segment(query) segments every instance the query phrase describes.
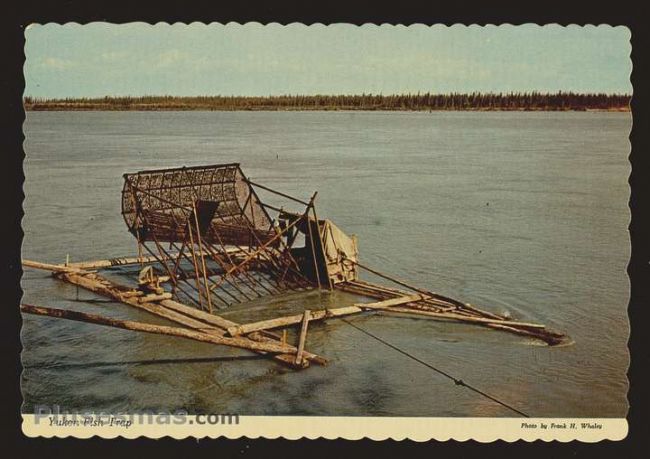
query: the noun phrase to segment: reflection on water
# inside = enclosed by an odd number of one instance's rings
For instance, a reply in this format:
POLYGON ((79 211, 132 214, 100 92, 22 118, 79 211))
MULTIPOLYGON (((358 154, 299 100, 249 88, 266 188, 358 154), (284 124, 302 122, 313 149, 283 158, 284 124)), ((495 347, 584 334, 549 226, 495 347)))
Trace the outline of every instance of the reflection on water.
MULTIPOLYGON (((55 262, 103 258, 134 254, 135 243, 119 216, 122 173, 145 169, 239 161, 250 178, 304 198, 317 189, 319 216, 330 218, 349 234, 358 234, 363 262, 422 286, 516 318, 544 323, 573 337, 573 346, 549 348, 523 338, 478 327, 376 314, 354 317, 356 324, 534 416, 625 416, 627 410, 628 264, 628 139, 631 117, 624 113, 328 113, 160 112, 137 113, 31 112, 26 119, 24 258, 55 262)), ((249 415, 510 416, 506 409, 452 383, 337 320, 310 324, 307 349, 331 359, 330 365, 297 372, 247 352, 163 336, 149 335, 30 315, 24 319, 22 386, 26 413, 36 404, 58 404, 69 409, 123 410, 162 409, 249 415)), ((26 271, 22 281, 26 302, 156 323, 167 322, 117 303, 76 301, 76 288, 34 271, 26 271)), ((299 311, 349 305, 358 299, 343 293, 306 292, 237 306, 223 312, 229 319, 243 322, 260 320, 299 311)), ((120 267, 109 274, 123 281, 135 271, 120 267)), ((81 290, 80 299, 98 299, 94 294, 81 290)))

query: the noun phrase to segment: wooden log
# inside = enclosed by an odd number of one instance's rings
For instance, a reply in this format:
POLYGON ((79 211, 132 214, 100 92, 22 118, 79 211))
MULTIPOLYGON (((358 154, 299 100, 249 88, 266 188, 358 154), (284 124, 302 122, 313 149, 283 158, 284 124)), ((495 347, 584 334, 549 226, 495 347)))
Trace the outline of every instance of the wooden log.
POLYGON ((69 263, 68 266, 81 269, 98 269, 119 266, 131 265, 143 263, 153 263, 157 261, 153 256, 144 256, 142 257, 124 257, 109 259, 88 261, 69 263))
POLYGON ((69 266, 45 263, 28 260, 22 260, 22 266, 37 269, 45 270, 57 273, 60 272, 67 272, 72 273, 85 272, 81 270, 81 269, 69 266))
MULTIPOLYGON (((325 267, 325 271, 327 278, 328 284, 328 288, 331 292, 333 289, 333 283, 331 278, 329 274, 329 270, 327 266, 327 257, 325 251, 324 236, 324 229, 321 233, 320 226, 318 217, 316 213, 315 206, 312 198, 312 204, 311 208, 315 221, 320 244, 320 252, 325 267)), ((311 222, 308 221, 308 225, 311 226, 311 222)))
POLYGON ((537 339, 546 342, 548 345, 553 346, 570 342, 570 338, 568 336, 542 329, 534 329, 532 330, 513 327, 496 323, 484 324, 488 327, 537 339))
POLYGON ((394 277, 389 276, 373 269, 354 260, 349 260, 349 261, 366 270, 378 276, 414 291, 428 295, 436 299, 442 300, 458 307, 469 309, 481 315, 496 319, 503 319, 503 317, 493 313, 479 309, 471 305, 440 294, 416 287, 394 277))
MULTIPOLYGON (((159 303, 172 310, 195 318, 199 320, 223 329, 230 327, 237 327, 239 324, 228 320, 220 316, 215 315, 193 308, 172 300, 165 300, 159 303)), ((281 337, 277 336, 265 330, 260 333, 253 332, 246 335, 247 338, 254 341, 267 342, 279 342, 286 345, 286 340, 282 341, 281 337)), ((304 368, 308 363, 306 360, 322 365, 328 365, 328 359, 304 350, 303 355, 306 359, 301 363, 300 368, 304 368)), ((295 356, 292 354, 275 354, 273 358, 294 367, 295 356)))
POLYGON ((154 302, 173 298, 171 293, 163 293, 161 294, 150 294, 143 296, 142 296, 137 299, 141 302, 154 302))
POLYGON ((309 320, 310 320, 310 310, 305 310, 303 314, 302 324, 301 328, 296 356, 295 363, 299 366, 302 362, 303 358, 303 354, 306 338, 309 320))
MULTIPOLYGON (((229 336, 247 335, 251 332, 274 329, 297 324, 301 322, 303 318, 303 314, 282 317, 228 327, 227 332, 229 336)), ((339 308, 313 311, 310 314, 310 320, 312 321, 352 314, 363 312, 364 310, 357 306, 339 308)))
MULTIPOLYGON (((118 289, 109 287, 112 283, 98 275, 87 275, 76 273, 59 273, 58 276, 63 280, 124 303, 193 329, 217 336, 224 336, 226 326, 232 326, 237 324, 217 316, 206 313, 171 300, 164 300, 158 303, 152 302, 139 302, 137 298, 123 297, 118 289)), ((273 354, 274 359, 291 366, 295 366, 295 356, 296 348, 290 345, 286 345, 287 352, 280 354, 273 354)), ((305 351, 305 358, 299 367, 303 368, 308 366, 310 360, 322 365, 327 364, 327 359, 305 351)), ((273 339, 267 336, 251 336, 243 338, 250 342, 259 342, 269 344, 276 344, 280 343, 278 339, 273 339)), ((264 352, 255 350, 251 347, 254 352, 264 352)))
MULTIPOLYGON (((320 320, 350 315, 360 313, 369 310, 380 310, 393 307, 396 305, 411 302, 423 296, 418 294, 375 303, 358 303, 351 306, 331 309, 319 310, 310 312, 310 321, 320 320)), ((303 319, 303 314, 298 314, 287 316, 255 322, 227 327, 227 331, 228 335, 233 336, 245 335, 257 331, 267 330, 289 326, 300 323, 303 319)))
POLYGON ((258 350, 273 353, 285 353, 289 350, 288 346, 268 343, 254 342, 237 338, 220 337, 215 335, 184 328, 149 324, 135 321, 115 319, 95 314, 90 314, 74 311, 21 304, 20 310, 25 313, 61 318, 71 320, 91 323, 123 329, 185 338, 208 343, 226 345, 251 350, 258 350))
MULTIPOLYGON (((468 303, 462 303, 458 302, 454 304, 439 298, 430 297, 423 301, 426 304, 445 311, 454 311, 460 314, 466 314, 474 316, 480 316, 498 319, 505 319, 505 317, 485 311, 475 307, 468 303)), ((336 286, 345 291, 349 291, 353 292, 358 291, 362 292, 367 291, 366 295, 377 297, 383 292, 389 293, 394 295, 399 294, 403 295, 407 293, 405 291, 372 283, 358 279, 340 284, 336 286)))
POLYGON ((385 309, 386 312, 394 312, 427 316, 464 322, 480 323, 485 324, 496 324, 521 327, 534 328, 545 328, 545 325, 506 320, 481 317, 466 316, 458 314, 447 312, 440 313, 404 307, 394 307, 389 309, 385 309))
POLYGON ((373 309, 384 309, 395 306, 401 305, 426 299, 429 297, 421 294, 413 294, 389 299, 378 302, 370 303, 358 303, 354 305, 362 308, 373 309))
MULTIPOLYGON (((395 289, 386 288, 387 291, 367 287, 355 281, 336 283, 335 288, 346 292, 371 298, 384 300, 409 295, 409 292, 395 289)), ((427 298, 408 305, 414 307, 416 306, 434 310, 435 312, 454 311, 458 312, 457 307, 443 301, 424 296, 427 298)))
MULTIPOLYGON (((40 269, 44 269, 52 271, 62 271, 62 268, 68 267, 74 270, 91 270, 121 266, 133 265, 143 263, 147 264, 157 262, 157 258, 150 255, 139 257, 118 257, 110 259, 93 260, 61 264, 51 264, 36 262, 28 260, 23 260, 23 265, 29 267, 40 269)), ((223 251, 231 254, 241 251, 240 249, 232 247, 227 247, 223 251)), ((169 259, 165 258, 164 261, 173 261, 178 254, 172 252, 169 259)))
MULTIPOLYGON (((313 264, 319 290, 321 287, 321 282, 320 277, 319 268, 316 257, 315 246, 314 247, 315 242, 308 214, 310 209, 312 208, 316 193, 311 197, 311 198, 305 214, 307 216, 306 221, 310 243, 313 264)), ((318 229, 318 222, 316 222, 317 226, 318 229)))
POLYGON ((225 330, 229 327, 236 326, 237 324, 222 317, 217 315, 211 314, 183 304, 173 300, 164 300, 159 303, 169 309, 178 312, 214 326, 225 330))

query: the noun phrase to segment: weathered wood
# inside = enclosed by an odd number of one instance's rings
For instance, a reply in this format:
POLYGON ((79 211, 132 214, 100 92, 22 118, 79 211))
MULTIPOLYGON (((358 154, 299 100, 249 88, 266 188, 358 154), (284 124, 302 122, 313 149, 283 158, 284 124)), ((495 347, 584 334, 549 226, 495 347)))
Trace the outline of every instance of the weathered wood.
POLYGON ((98 269, 119 266, 131 265, 143 263, 153 263, 157 260, 151 256, 143 256, 141 257, 126 257, 110 259, 88 261, 68 263, 67 266, 82 269, 98 269))
POLYGON ((258 350, 273 353, 286 353, 291 349, 285 345, 255 342, 238 338, 221 337, 215 335, 184 328, 149 324, 135 321, 115 319, 95 314, 91 314, 74 311, 21 304, 21 311, 26 313, 61 318, 71 320, 91 323, 129 330, 157 334, 180 337, 208 343, 224 345, 250 350, 258 350))
MULTIPOLYGON (((319 238, 320 253, 322 257, 326 275, 328 283, 328 288, 330 291, 333 290, 333 283, 331 278, 329 274, 329 270, 327 266, 327 257, 325 251, 325 247, 323 237, 324 232, 325 231, 321 232, 320 225, 318 217, 316 213, 315 206, 312 198, 312 204, 311 208, 314 218, 316 225, 317 231, 319 238)), ((308 218, 307 224, 311 227, 311 223, 308 218)))
POLYGON ((295 363, 299 366, 302 362, 303 358, 303 354, 306 338, 308 326, 310 318, 310 310, 305 310, 303 314, 302 324, 301 328, 296 356, 295 363))
MULTIPOLYGON (((381 300, 385 300, 411 294, 410 292, 395 289, 392 291, 386 291, 367 287, 354 281, 347 282, 342 282, 335 285, 335 288, 353 294, 381 300)), ((435 310, 440 312, 453 310, 458 311, 457 307, 433 298, 427 297, 426 299, 418 301, 416 304, 436 309, 435 310)))
POLYGON ((172 298, 172 294, 170 293, 164 293, 160 294, 150 294, 143 296, 139 297, 138 300, 142 302, 154 302, 172 298))
POLYGON ((496 319, 504 319, 500 316, 490 312, 481 310, 471 305, 440 294, 416 287, 394 277, 382 273, 358 262, 353 260, 348 260, 361 268, 378 276, 414 291, 428 295, 435 299, 439 299, 461 308, 465 308, 473 311, 481 315, 496 319))
MULTIPOLYGON (((317 281, 318 288, 320 289, 322 284, 320 278, 319 268, 316 257, 315 246, 314 247, 315 242, 308 214, 310 209, 313 208, 313 203, 316 196, 315 192, 311 198, 305 214, 307 218, 305 219, 308 231, 309 238, 313 264, 316 277, 317 281)), ((318 222, 316 222, 317 226, 318 229, 318 222)))
MULTIPOLYGON (((227 328, 227 333, 231 336, 246 335, 256 331, 269 330, 297 324, 301 322, 303 318, 303 314, 288 316, 265 320, 246 324, 236 325, 227 328)), ((332 317, 335 317, 363 312, 362 308, 354 306, 346 307, 325 310, 311 311, 310 316, 310 321, 320 320, 332 317)))
MULTIPOLYGON (((192 328, 223 336, 225 328, 239 325, 221 317, 204 312, 169 299, 154 303, 141 303, 137 301, 137 292, 126 286, 121 286, 90 272, 74 268, 70 271, 59 265, 54 265, 35 262, 28 262, 29 266, 38 269, 53 270, 60 279, 123 303, 134 306, 161 317, 192 328)), ((329 362, 326 358, 304 351, 304 358, 300 368, 307 367, 310 361, 324 366, 329 362)), ((291 351, 285 354, 272 354, 274 359, 291 366, 295 366, 295 348, 288 346, 291 351)), ((253 333, 246 338, 254 341, 274 343, 280 341, 279 337, 271 336, 269 332, 264 331, 267 336, 253 333)), ((263 354, 263 351, 253 351, 263 354)))
POLYGON ((385 309, 391 307, 413 302, 423 300, 428 298, 427 296, 420 294, 413 294, 400 297, 394 298, 389 299, 378 302, 370 303, 358 303, 354 305, 362 308, 373 309, 385 309))
POLYGON ((533 338, 544 341, 549 345, 553 346, 570 342, 570 337, 544 329, 525 329, 494 323, 489 323, 484 326, 496 329, 533 338))
POLYGON ((164 300, 159 303, 168 309, 175 311, 202 321, 219 328, 225 329, 237 325, 236 323, 223 318, 223 317, 205 312, 178 302, 174 300, 164 300))
MULTIPOLYGON (((148 312, 158 316, 196 330, 219 336, 225 336, 225 329, 216 325, 225 319, 198 310, 181 304, 172 300, 164 300, 159 303, 151 302, 139 302, 137 298, 122 297, 119 292, 96 280, 101 276, 94 275, 94 279, 88 276, 75 273, 60 273, 58 277, 73 284, 79 285, 87 289, 148 312), (211 316, 210 320, 206 322, 206 316, 211 316)), ((286 353, 273 355, 273 358, 286 364, 294 366, 296 348, 290 345, 285 345, 286 353)), ((278 339, 272 339, 267 336, 241 338, 250 343, 258 342, 264 344, 276 345, 280 343, 278 339)), ((320 364, 326 364, 327 360, 315 354, 305 353, 305 360, 301 364, 301 368, 305 367, 310 360, 320 364)), ((233 322, 227 321, 221 325, 237 325, 233 322)), ((250 350, 257 351, 256 346, 251 344, 250 350)))
POLYGON ((28 260, 22 260, 22 266, 26 267, 44 270, 55 272, 68 272, 72 273, 79 272, 85 272, 81 270, 81 269, 69 266, 54 264, 45 263, 28 260))
POLYGON ((499 319, 495 319, 480 317, 466 316, 449 312, 439 313, 430 311, 426 311, 413 308, 403 307, 394 307, 384 310, 387 312, 394 312, 427 316, 464 322, 469 322, 487 324, 495 324, 506 325, 515 327, 538 328, 545 328, 545 325, 499 319))
POLYGON ((300 203, 304 205, 308 205, 310 204, 297 198, 284 193, 278 191, 268 187, 254 182, 248 179, 244 178, 244 181, 253 186, 258 187, 265 190, 278 195, 294 201, 300 203))
MULTIPOLYGON (((392 307, 392 304, 401 304, 413 301, 415 297, 419 298, 423 295, 410 295, 412 296, 398 298, 390 301, 390 303, 384 305, 384 302, 372 303, 358 303, 351 306, 331 309, 319 310, 310 312, 310 321, 314 321, 344 316, 360 313, 370 310, 377 310, 392 307)), ((233 336, 246 335, 256 331, 269 330, 299 324, 303 318, 303 314, 294 315, 275 318, 246 324, 227 326, 227 331, 228 335, 233 336)))
POLYGON ((257 256, 262 253, 273 243, 277 240, 282 237, 283 234, 290 230, 293 226, 297 225, 300 220, 296 220, 296 221, 290 224, 285 228, 279 232, 265 243, 259 247, 254 251, 252 253, 248 253, 246 257, 237 265, 231 268, 222 275, 222 282, 211 286, 209 290, 214 290, 214 288, 218 287, 222 284, 226 277, 237 271, 240 271, 246 264, 257 256))

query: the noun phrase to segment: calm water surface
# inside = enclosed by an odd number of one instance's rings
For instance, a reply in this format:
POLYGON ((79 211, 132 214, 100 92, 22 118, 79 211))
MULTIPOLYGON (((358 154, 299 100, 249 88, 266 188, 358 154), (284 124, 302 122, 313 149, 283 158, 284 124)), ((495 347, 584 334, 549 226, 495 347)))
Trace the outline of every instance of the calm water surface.
MULTIPOLYGON (((77 261, 135 254, 136 244, 120 217, 121 174, 144 169, 235 162, 254 180, 305 198, 318 189, 318 216, 332 218, 347 234, 358 234, 362 261, 418 285, 524 320, 539 322, 569 334, 576 344, 551 349, 520 337, 473 326, 385 316, 355 317, 354 323, 534 416, 619 417, 627 415, 628 319, 629 286, 626 268, 630 253, 627 229, 630 113, 554 113, 140 112, 31 112, 25 121, 24 258, 50 262, 77 261)), ((154 336, 62 320, 30 316, 24 318, 22 387, 25 413, 36 404, 58 404, 68 409, 123 410, 161 409, 251 415, 511 416, 507 410, 453 383, 371 339, 341 321, 310 325, 307 348, 331 359, 331 365, 297 372, 245 352, 162 336, 154 336)), ((165 321, 116 303, 77 303, 77 288, 52 279, 45 273, 28 270, 23 276, 24 302, 160 323, 165 321)), ((243 305, 225 313, 232 320, 251 321, 298 309, 343 306, 356 300, 347 294, 312 293, 273 300, 270 304, 243 305)), ((123 268, 109 274, 119 279, 136 273, 123 268)), ((81 289, 80 299, 98 298, 81 289)))

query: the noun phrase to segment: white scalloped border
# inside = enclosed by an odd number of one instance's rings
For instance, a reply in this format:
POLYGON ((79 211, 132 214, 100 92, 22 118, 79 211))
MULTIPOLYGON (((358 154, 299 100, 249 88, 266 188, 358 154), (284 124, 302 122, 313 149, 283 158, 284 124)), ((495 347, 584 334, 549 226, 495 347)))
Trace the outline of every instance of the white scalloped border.
MULTIPOLYGON (((219 430, 222 426, 199 426, 195 423, 190 426, 135 426, 131 429, 91 428, 52 428, 42 423, 37 426, 34 415, 22 414, 22 433, 31 438, 91 438, 95 436, 106 439, 118 438, 133 439, 144 437, 157 439, 167 437, 178 439, 193 438, 264 439, 343 439, 350 440, 369 439, 378 441, 390 439, 400 441, 406 439, 419 442, 434 440, 441 441, 453 440, 462 442, 470 440, 486 443, 502 440, 509 442, 520 441, 557 441, 561 442, 578 441, 593 443, 605 440, 618 441, 625 439, 629 431, 628 421, 624 418, 602 418, 590 419, 574 418, 560 419, 536 418, 523 421, 530 423, 578 423, 587 422, 601 424, 603 429, 552 430, 528 429, 521 428, 522 418, 426 418, 318 417, 259 416, 241 417, 246 422, 237 426, 226 426, 224 430, 219 430)), ((366 22, 359 24, 344 22, 323 23, 319 22, 306 23, 295 21, 284 23, 275 21, 267 22, 249 21, 241 23, 236 21, 221 22, 217 21, 168 22, 160 21, 153 24, 145 21, 135 21, 116 23, 101 21, 78 22, 74 21, 63 23, 49 21, 44 23, 33 22, 24 26, 24 32, 31 26, 38 25, 80 26, 99 23, 115 26, 137 24, 150 25, 219 25, 224 26, 233 25, 325 27, 332 25, 349 25, 359 27, 401 27, 405 28, 426 27, 466 27, 502 27, 537 26, 541 28, 557 27, 570 28, 594 28, 605 27, 626 29, 631 43, 632 31, 624 24, 589 23, 581 24, 572 23, 562 24, 556 22, 541 24, 534 22, 512 23, 428 23, 417 22, 409 24, 382 22, 366 22)), ((632 123, 628 137, 631 152, 632 146, 629 137, 633 129, 634 118, 632 112, 632 123)), ((24 73, 27 58, 22 65, 24 73)), ((634 87, 631 94, 634 99, 634 87)), ((630 42, 630 59, 632 47, 630 42)))
POLYGON ((244 437, 251 439, 263 438, 272 439, 282 438, 292 440, 303 438, 312 439, 336 439, 357 440, 361 439, 382 440, 390 439, 400 441, 406 439, 419 442, 432 440, 443 441, 451 440, 462 441, 474 440, 483 443, 499 440, 510 442, 521 440, 530 442, 535 440, 567 442, 575 440, 592 443, 604 440, 620 441, 626 437, 629 429, 627 420, 623 418, 574 418, 570 419, 556 418, 464 418, 366 417, 240 416, 239 425, 197 425, 196 416, 188 416, 185 425, 166 425, 134 424, 130 427, 50 427, 48 419, 41 419, 37 425, 35 415, 23 415, 22 431, 27 437, 64 438, 68 437, 89 438, 96 436, 107 439, 120 437, 131 439, 142 437, 155 438, 171 437, 177 439, 192 438, 221 438, 236 439, 244 437), (583 423, 601 426, 597 428, 582 428, 583 423), (567 426, 564 428, 551 428, 552 423, 567 426), (548 425, 546 429, 541 428, 541 423, 548 425), (569 428, 573 422, 576 428, 569 428))

